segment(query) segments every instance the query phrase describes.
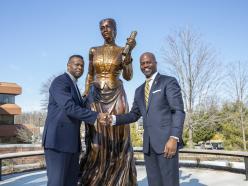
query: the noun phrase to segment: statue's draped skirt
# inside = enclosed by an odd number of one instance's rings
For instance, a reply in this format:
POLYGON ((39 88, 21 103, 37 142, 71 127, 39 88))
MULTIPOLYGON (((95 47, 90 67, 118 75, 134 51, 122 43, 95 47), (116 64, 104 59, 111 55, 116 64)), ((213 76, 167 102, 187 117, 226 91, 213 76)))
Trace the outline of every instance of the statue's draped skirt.
MULTIPOLYGON (((82 158, 80 164, 81 175, 80 178, 82 185, 93 186, 132 186, 137 185, 137 177, 134 158, 130 138, 130 129, 129 125, 111 126, 103 126, 96 122, 94 125, 85 125, 86 129, 85 142, 86 140, 86 154, 82 158)), ((122 83, 114 89, 109 89, 106 85, 102 90, 96 86, 92 86, 90 95, 92 102, 90 105, 91 109, 98 112, 106 112, 112 114, 122 114, 128 112, 128 106, 125 92, 124 91, 122 83)))

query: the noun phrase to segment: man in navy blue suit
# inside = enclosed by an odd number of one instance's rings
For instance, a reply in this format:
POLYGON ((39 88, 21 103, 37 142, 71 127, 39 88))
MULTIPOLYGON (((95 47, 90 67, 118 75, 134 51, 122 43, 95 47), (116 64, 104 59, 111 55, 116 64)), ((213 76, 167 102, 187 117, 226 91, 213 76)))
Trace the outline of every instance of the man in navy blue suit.
POLYGON ((170 76, 162 75, 157 72, 157 62, 154 54, 147 52, 140 56, 140 66, 141 70, 146 77, 146 82, 144 83, 136 89, 133 105, 131 111, 126 114, 113 116, 109 118, 110 122, 113 125, 128 124, 137 121, 142 115, 143 119, 144 134, 143 135, 143 149, 148 180, 149 186, 179 186, 179 172, 178 153, 178 149, 182 144, 182 134, 185 115, 183 102, 179 85, 176 79, 170 76))
POLYGON ((42 143, 44 147, 47 170, 48 186, 76 186, 79 172, 79 154, 81 146, 80 133, 80 126, 82 121, 93 125, 98 118, 100 122, 105 122, 106 114, 94 112, 87 109, 78 89, 77 84, 77 79, 83 74, 84 66, 83 56, 78 55, 74 55, 69 58, 67 65, 67 72, 55 78, 51 84, 49 91, 49 98, 48 111, 43 136, 42 143))

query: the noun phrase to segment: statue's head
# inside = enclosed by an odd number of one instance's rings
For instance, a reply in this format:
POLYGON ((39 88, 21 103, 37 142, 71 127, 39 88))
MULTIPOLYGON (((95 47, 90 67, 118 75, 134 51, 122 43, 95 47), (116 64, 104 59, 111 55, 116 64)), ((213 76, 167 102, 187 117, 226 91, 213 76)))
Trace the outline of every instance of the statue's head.
POLYGON ((107 19, 102 19, 99 23, 100 30, 102 35, 107 42, 109 42, 114 41, 117 33, 116 24, 115 20, 111 18, 105 18, 107 19))

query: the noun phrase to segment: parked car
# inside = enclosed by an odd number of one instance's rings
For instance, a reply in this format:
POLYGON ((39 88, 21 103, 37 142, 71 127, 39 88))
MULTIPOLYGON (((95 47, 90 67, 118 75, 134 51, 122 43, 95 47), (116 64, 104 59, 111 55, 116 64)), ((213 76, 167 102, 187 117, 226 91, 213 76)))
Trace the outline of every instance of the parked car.
POLYGON ((212 140, 210 141, 213 147, 213 149, 219 150, 223 150, 224 148, 223 141, 219 140, 212 140))
POLYGON ((204 144, 204 149, 212 150, 213 148, 213 146, 211 142, 210 141, 206 141, 204 144))
POLYGON ((205 146, 205 142, 203 141, 199 141, 195 146, 194 144, 194 148, 197 149, 205 149, 204 144, 205 146))
POLYGON ((211 140, 209 141, 201 141, 194 145, 194 148, 197 149, 206 149, 210 150, 214 149, 219 150, 223 150, 224 148, 223 141, 221 140, 211 140))

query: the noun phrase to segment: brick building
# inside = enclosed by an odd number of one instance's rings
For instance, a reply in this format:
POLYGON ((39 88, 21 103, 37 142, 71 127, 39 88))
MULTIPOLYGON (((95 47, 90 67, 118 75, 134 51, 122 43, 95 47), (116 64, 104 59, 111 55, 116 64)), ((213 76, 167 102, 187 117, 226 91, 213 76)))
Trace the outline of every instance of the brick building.
POLYGON ((15 115, 17 115, 21 114, 21 108, 17 105, 15 103, 15 97, 16 95, 20 95, 22 91, 22 88, 18 85, 16 83, 12 83, 0 82, 0 143, 13 143, 17 142, 16 135, 17 137, 17 132, 18 128, 22 128, 24 126, 19 124, 15 124, 14 119, 15 115))

